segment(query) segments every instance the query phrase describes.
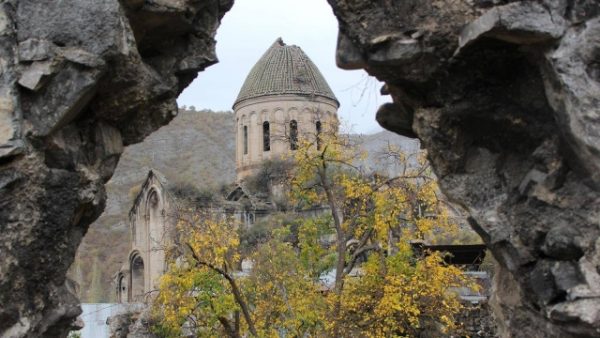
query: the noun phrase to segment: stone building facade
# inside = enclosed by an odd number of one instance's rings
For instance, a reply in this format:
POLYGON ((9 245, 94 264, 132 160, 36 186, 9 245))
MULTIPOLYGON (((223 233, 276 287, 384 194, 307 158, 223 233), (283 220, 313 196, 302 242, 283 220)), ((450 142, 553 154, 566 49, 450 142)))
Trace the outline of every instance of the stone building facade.
POLYGON ((175 221, 171 211, 172 201, 166 189, 166 179, 155 170, 150 170, 139 192, 129 213, 131 247, 126 262, 116 276, 116 294, 118 302, 137 302, 144 301, 146 296, 157 289, 159 278, 166 271, 165 248, 169 240, 168 232, 173 228, 175 221))
POLYGON ((280 37, 269 48, 250 71, 233 106, 236 118, 236 165, 238 182, 258 172, 262 163, 268 160, 279 160, 294 150, 302 139, 316 140, 318 135, 338 126, 337 110, 339 103, 323 76, 315 65, 298 46, 286 45, 280 37))

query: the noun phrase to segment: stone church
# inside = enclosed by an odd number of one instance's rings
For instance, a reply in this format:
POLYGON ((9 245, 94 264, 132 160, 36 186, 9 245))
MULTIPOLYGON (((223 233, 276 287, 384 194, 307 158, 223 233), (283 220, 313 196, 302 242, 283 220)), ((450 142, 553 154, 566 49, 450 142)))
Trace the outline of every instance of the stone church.
POLYGON ((174 220, 170 212, 172 200, 167 191, 165 178, 155 170, 150 170, 139 192, 129 213, 131 247, 125 264, 116 275, 117 302, 138 302, 143 301, 148 293, 156 289, 158 280, 166 269, 165 254, 165 246, 168 240, 168 230, 173 228, 174 220))
MULTIPOLYGON (((280 37, 266 51, 250 71, 233 105, 236 121, 236 185, 226 199, 237 206, 233 212, 244 225, 249 226, 259 217, 267 215, 274 209, 268 200, 258 198, 244 186, 245 180, 260 173, 263 163, 282 159, 298 148, 300 140, 305 139, 317 141, 320 133, 338 129, 337 111, 339 103, 320 71, 299 46, 286 45, 280 37)), ((157 289, 159 277, 165 272, 166 267, 164 246, 169 239, 169 231, 174 228, 173 202, 167 191, 165 178, 155 170, 151 170, 141 188, 128 215, 131 233, 131 248, 125 264, 115 276, 117 298, 119 302, 142 302, 152 291, 157 289)), ((270 194, 282 194, 276 185, 271 188, 270 194)))
POLYGON ((339 103, 320 71, 302 50, 297 46, 285 44, 281 39, 277 39, 254 66, 247 77, 233 106, 236 118, 236 162, 238 183, 256 173, 264 161, 280 159, 298 146, 299 137, 314 137, 329 128, 337 128, 338 121, 337 114, 339 103))

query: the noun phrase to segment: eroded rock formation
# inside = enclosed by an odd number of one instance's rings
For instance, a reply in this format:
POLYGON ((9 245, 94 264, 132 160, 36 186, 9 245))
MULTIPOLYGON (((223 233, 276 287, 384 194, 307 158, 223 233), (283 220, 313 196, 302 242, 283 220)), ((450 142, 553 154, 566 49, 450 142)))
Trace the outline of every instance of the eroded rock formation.
POLYGON ((339 67, 353 69, 362 68, 386 83, 382 91, 391 94, 394 102, 381 107, 376 118, 385 128, 407 136, 418 137, 426 148, 445 193, 469 211, 472 225, 482 237, 501 265, 496 291, 496 315, 506 337, 578 337, 600 336, 600 3, 596 0, 540 0, 536 1, 466 0, 451 1, 431 0, 376 1, 366 0, 329 0, 340 24, 337 58, 339 67))
POLYGON ((72 261, 77 247, 88 226, 103 210, 106 198, 104 184, 111 176, 124 146, 140 141, 151 132, 170 121, 177 112, 176 97, 196 76, 197 72, 216 62, 214 34, 223 15, 232 5, 232 0, 193 1, 189 0, 65 0, 61 1, 1 0, 0 5, 0 233, 0 337, 60 337, 80 312, 78 302, 65 284, 65 274, 72 261))

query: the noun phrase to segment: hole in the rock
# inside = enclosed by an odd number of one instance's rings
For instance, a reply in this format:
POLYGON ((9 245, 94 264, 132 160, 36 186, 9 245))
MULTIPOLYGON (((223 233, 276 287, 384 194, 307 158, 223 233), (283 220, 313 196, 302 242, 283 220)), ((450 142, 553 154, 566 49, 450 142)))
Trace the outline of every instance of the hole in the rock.
POLYGON ((23 156, 22 154, 13 154, 15 155, 10 155, 0 158, 0 166, 7 164, 23 156))
POLYGON ((587 71, 589 75, 596 83, 600 83, 600 48, 598 48, 595 52, 593 56, 591 57, 593 61, 588 64, 587 67, 587 71))
POLYGON ((557 294, 548 304, 549 305, 551 305, 561 303, 566 301, 567 299, 567 292, 563 290, 560 290, 557 294))
MULTIPOLYGON (((79 296, 84 303, 109 303, 113 306, 156 299, 162 276, 173 277, 174 285, 193 287, 180 295, 210 296, 205 301, 240 301, 233 295, 221 295, 231 287, 230 278, 265 277, 257 275, 266 264, 282 264, 281 257, 296 265, 289 271, 279 265, 268 269, 275 273, 282 272, 302 283, 310 276, 309 293, 305 294, 321 313, 316 318, 323 326, 329 316, 324 302, 335 285, 334 259, 348 255, 344 275, 357 279, 375 258, 401 260, 407 233, 425 245, 428 253, 452 251, 458 266, 475 270, 469 276, 487 286, 491 269, 481 269, 484 249, 478 236, 470 230, 459 206, 434 198, 434 177, 425 161, 418 142, 382 131, 373 118, 377 107, 391 98, 378 95, 381 84, 361 72, 349 72, 338 69, 334 59, 338 24, 326 2, 265 0, 261 2, 237 1, 231 12, 225 15, 216 37, 219 62, 203 71, 178 98, 179 114, 172 121, 137 144, 126 147, 113 176, 106 186, 108 198, 105 210, 85 236, 69 275, 81 285, 79 296), (302 153, 311 143, 324 156, 342 156, 331 160, 332 175, 350 170, 333 181, 336 195, 356 187, 354 194, 368 194, 367 186, 374 186, 368 197, 348 196, 336 212, 332 210, 335 201, 313 201, 314 194, 291 198, 291 155, 302 153), (346 239, 348 251, 338 256, 334 222, 339 218, 361 222, 390 214, 395 216, 387 221, 392 229, 384 236, 365 224, 340 237, 346 239), (181 229, 185 222, 206 216, 206 209, 215 219, 195 224, 203 230, 197 233, 181 229), (261 261, 263 250, 280 239, 284 245, 271 247, 283 251, 267 260, 261 261), (172 272, 191 267, 199 268, 198 274, 179 281, 172 272), (390 205, 374 214, 375 208, 395 198, 411 205, 403 209, 390 205), (344 137, 336 145, 331 138, 332 130, 344 137), (353 144, 360 145, 351 157, 343 157, 353 144), (234 230, 221 223, 230 217, 235 220, 234 230), (310 241, 313 252, 303 251, 302 241, 310 241), (187 211, 202 208, 203 214, 188 217, 187 211), (443 227, 451 223, 457 226, 454 232, 445 233, 443 227), (406 183, 395 183, 397 175, 407 175, 406 183), (217 244, 236 248, 217 248, 211 253, 205 252, 217 244), (212 259, 221 254, 216 262, 200 262, 203 256, 212 259), (184 246, 190 240, 200 240, 203 244, 184 246), (219 279, 222 268, 229 278, 219 279), (221 227, 209 228, 214 221, 221 227), (338 151, 340 144, 349 148, 338 151)), ((212 60, 212 53, 180 48, 178 59, 168 59, 169 48, 183 44, 181 36, 170 41, 160 41, 147 32, 140 40, 144 45, 139 51, 145 64, 159 73, 178 62, 180 81, 187 82, 195 76, 184 68, 212 60)), ((96 153, 118 151, 121 145, 108 135, 99 134, 95 137, 106 142, 96 153)), ((460 288, 461 298, 482 301, 488 296, 474 287, 460 288)), ((164 109, 154 109, 144 116, 153 127, 164 119, 164 109)), ((317 182, 315 173, 303 184, 321 195, 328 182, 317 182)), ((244 319, 244 314, 227 313, 222 317, 245 330, 251 325, 233 322, 244 319)), ((251 292, 250 280, 243 279, 238 286, 243 294, 251 292)), ((408 270, 417 271, 417 260, 411 259, 402 262, 408 270)), ((124 129, 134 131, 142 122, 131 120, 124 129)), ((190 305, 189 311, 211 309, 199 303, 190 305)), ((284 297, 300 295, 294 291, 283 285, 284 297)), ((110 168, 111 163, 88 163, 96 168, 110 168)), ((280 287, 269 291, 269 297, 280 297, 280 287)), ((193 48, 208 48, 212 41, 203 41, 193 48)), ((155 98, 169 97, 158 86, 155 98)), ((60 156, 49 153, 48 161, 59 162, 60 156)), ((265 293, 241 297, 256 301, 265 293)), ((221 333, 225 329, 218 325, 207 330, 221 333)), ((301 305, 290 302, 289 306, 301 312, 301 305)), ((255 312, 262 302, 246 307, 255 312)), ((367 288, 363 292, 374 292, 379 285, 367 288)), ((220 310, 225 303, 212 306, 220 310)), ((440 262, 439 269, 448 268, 440 262)))

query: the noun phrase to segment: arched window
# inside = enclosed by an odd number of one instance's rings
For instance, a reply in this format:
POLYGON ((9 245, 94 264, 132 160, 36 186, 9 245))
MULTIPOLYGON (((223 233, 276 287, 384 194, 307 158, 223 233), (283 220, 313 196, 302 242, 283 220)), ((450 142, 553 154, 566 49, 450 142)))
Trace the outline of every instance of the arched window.
POLYGON ((291 120, 290 123, 290 149, 293 150, 297 150, 298 146, 298 128, 297 121, 295 120, 291 120))
POLYGON ((130 300, 136 301, 140 301, 143 297, 145 291, 144 276, 144 262, 140 256, 135 255, 132 259, 130 265, 131 283, 130 290, 131 296, 130 300))
POLYGON ((147 239, 148 239, 147 244, 152 248, 154 248, 161 245, 165 224, 161 211, 162 211, 159 194, 158 191, 153 188, 149 193, 147 199, 147 211, 146 209, 147 216, 148 228, 147 239))
POLYGON ((269 122, 265 121, 263 124, 263 150, 266 151, 270 151, 270 126, 269 122))
POLYGON ((317 150, 320 150, 321 148, 321 139, 322 125, 320 121, 317 121, 316 124, 316 136, 317 150))
POLYGON ((119 274, 118 281, 117 298, 119 303, 123 303, 127 301, 127 287, 125 277, 123 274, 119 274))
POLYGON ((243 130, 244 154, 248 154, 248 127, 244 125, 243 130))

